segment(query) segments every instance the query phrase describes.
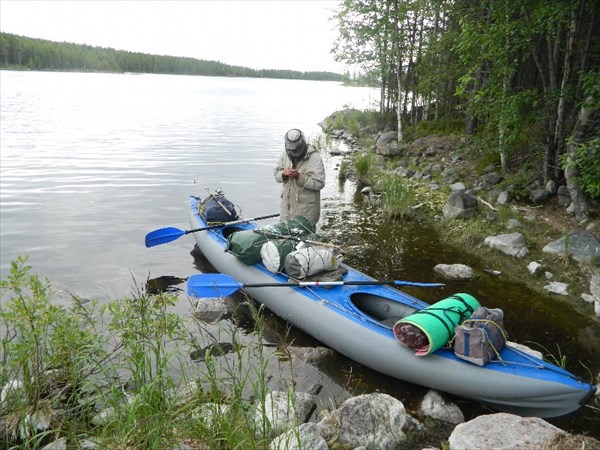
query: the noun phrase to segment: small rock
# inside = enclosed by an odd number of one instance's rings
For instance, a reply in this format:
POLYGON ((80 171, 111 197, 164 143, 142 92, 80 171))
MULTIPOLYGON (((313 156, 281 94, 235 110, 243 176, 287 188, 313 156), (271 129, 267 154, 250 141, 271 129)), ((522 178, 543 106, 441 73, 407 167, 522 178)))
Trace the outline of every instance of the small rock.
POLYGON ((568 295, 568 284, 560 282, 551 282, 551 283, 545 286, 544 285, 544 289, 552 293, 553 293, 565 296, 568 295))
POLYGON ((297 357, 304 362, 308 364, 314 364, 324 360, 329 359, 335 356, 335 351, 329 348, 323 347, 303 347, 289 346, 288 350, 290 354, 297 357))
POLYGON ((465 191, 466 189, 466 187, 464 183, 460 182, 457 182, 450 185, 450 187, 452 192, 456 192, 465 191))
POLYGON ((503 205, 507 204, 511 201, 510 194, 506 191, 502 191, 498 196, 496 203, 499 205, 503 205))
POLYGON ((494 185, 498 184, 502 179, 502 177, 498 174, 494 172, 492 172, 483 176, 483 180, 484 182, 489 184, 494 185))
POLYGON ((540 271, 542 269, 542 265, 539 262, 533 261, 526 267, 531 275, 537 275, 540 271))
POLYGON ((517 228, 521 228, 522 227, 522 223, 519 221, 515 219, 509 219, 507 223, 507 228, 510 230, 517 228))
POLYGON ((443 213, 446 218, 467 218, 475 216, 477 213, 478 207, 478 203, 476 198, 462 191, 452 192, 443 209, 443 213))
POLYGON ((309 423, 305 423, 276 437, 269 445, 269 450, 299 450, 303 449, 320 450, 328 450, 328 445, 324 438, 320 435, 318 427, 316 423, 311 422, 309 423))
POLYGON ((524 257, 528 252, 528 250, 524 236, 520 233, 514 233, 510 234, 506 234, 494 236, 489 236, 485 238, 484 243, 485 244, 494 249, 498 249, 505 254, 519 258, 524 257))
POLYGON ((536 205, 540 205, 544 203, 549 199, 550 195, 550 193, 544 189, 545 190, 537 190, 533 191, 530 195, 530 199, 533 204, 536 205))
POLYGON ((366 186, 361 190, 361 194, 367 196, 371 195, 373 191, 372 187, 370 186, 366 186))
POLYGON ((487 273, 494 276, 498 276, 502 274, 502 272, 497 270, 489 269, 485 269, 484 267, 483 271, 487 273))
POLYGON ((446 402, 438 391, 434 390, 430 390, 426 395, 420 405, 418 412, 422 415, 431 417, 435 419, 454 424, 459 424, 464 422, 465 418, 462 412, 458 406, 450 402, 446 402))
POLYGON ((255 420, 257 425, 257 431, 263 429, 264 421, 268 421, 272 435, 277 435, 303 423, 309 416, 310 412, 314 409, 316 402, 313 396, 307 393, 297 392, 293 393, 289 393, 285 391, 274 391, 266 395, 264 402, 256 406, 255 420))
POLYGON ((461 281, 467 281, 473 278, 475 274, 474 273, 473 269, 468 266, 461 264, 439 264, 434 267, 434 272, 445 278, 450 280, 461 281))
POLYGON ((215 323, 232 313, 235 308, 233 300, 228 297, 219 299, 211 298, 198 298, 195 307, 193 314, 193 317, 197 320, 208 323, 215 323))
POLYGON ((561 185, 558 189, 557 191, 559 204, 565 208, 569 207, 571 203, 571 199, 570 194, 567 187, 563 185, 561 185))
POLYGON ((581 298, 588 303, 590 303, 590 304, 595 302, 595 298, 592 295, 584 293, 582 295, 581 293, 581 298))

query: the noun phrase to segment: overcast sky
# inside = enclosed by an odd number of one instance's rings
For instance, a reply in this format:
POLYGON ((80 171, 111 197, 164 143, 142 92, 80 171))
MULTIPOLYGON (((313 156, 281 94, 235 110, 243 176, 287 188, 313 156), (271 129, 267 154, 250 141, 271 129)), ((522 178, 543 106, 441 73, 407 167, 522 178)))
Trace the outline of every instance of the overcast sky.
POLYGON ((155 54, 191 57, 258 69, 287 69, 305 71, 331 71, 342 73, 345 67, 335 62, 330 50, 337 35, 330 17, 338 1, 312 0, 276 0, 266 1, 250 0, 126 1, 107 0, 101 1, 82 0, 62 1, 0 0, 0 29, 5 32, 31 37, 155 54))

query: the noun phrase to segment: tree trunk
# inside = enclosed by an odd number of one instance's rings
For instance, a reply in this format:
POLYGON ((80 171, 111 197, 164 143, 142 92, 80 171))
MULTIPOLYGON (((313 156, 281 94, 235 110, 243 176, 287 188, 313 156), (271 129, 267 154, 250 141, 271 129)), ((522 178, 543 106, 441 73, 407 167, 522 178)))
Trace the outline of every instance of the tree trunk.
POLYGON ((588 216, 589 204, 586 196, 576 184, 576 179, 579 175, 578 168, 574 163, 578 146, 590 138, 597 137, 600 133, 600 108, 596 105, 594 106, 583 106, 580 111, 573 130, 571 141, 567 147, 567 163, 565 171, 565 176, 568 189, 574 209, 575 216, 578 221, 584 221, 588 216))
POLYGON ((575 40, 577 34, 578 22, 578 10, 572 12, 572 19, 568 34, 567 46, 565 51, 559 102, 558 103, 554 133, 554 147, 555 151, 554 172, 554 178, 558 178, 560 171, 560 166, 557 162, 562 152, 564 138, 563 133, 564 133, 566 100, 566 90, 571 78, 571 61, 574 50, 575 40))

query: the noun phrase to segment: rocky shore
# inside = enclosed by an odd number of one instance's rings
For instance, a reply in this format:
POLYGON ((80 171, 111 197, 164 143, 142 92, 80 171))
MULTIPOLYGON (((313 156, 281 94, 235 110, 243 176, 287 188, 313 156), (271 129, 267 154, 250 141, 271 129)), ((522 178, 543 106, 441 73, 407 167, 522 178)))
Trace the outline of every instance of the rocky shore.
MULTIPOLYGON (((522 279, 525 268, 530 277, 529 284, 535 289, 591 304, 590 312, 600 318, 600 204, 592 204, 592 213, 583 220, 576 220, 568 190, 552 181, 544 185, 541 180, 535 178, 519 185, 507 181, 497 164, 482 164, 474 160, 472 144, 467 137, 432 135, 419 138, 408 144, 398 144, 396 131, 381 131, 365 139, 366 130, 359 131, 362 137, 360 141, 347 130, 329 126, 337 116, 350 114, 353 110, 342 110, 334 113, 319 124, 326 134, 346 144, 346 151, 334 150, 350 160, 360 154, 373 153, 377 170, 405 179, 417 193, 418 202, 413 208, 420 216, 431 223, 450 245, 462 247, 465 241, 476 244, 468 246, 469 251, 485 258, 498 274, 503 273, 507 278, 522 279), (487 230, 498 230, 497 234, 485 234, 487 230)), ((362 185, 362 193, 377 201, 382 195, 374 185, 362 185)), ((449 279, 463 279, 466 273, 454 274, 451 267, 438 272, 449 279)), ((347 164, 348 171, 344 176, 356 178, 351 164, 347 164)))

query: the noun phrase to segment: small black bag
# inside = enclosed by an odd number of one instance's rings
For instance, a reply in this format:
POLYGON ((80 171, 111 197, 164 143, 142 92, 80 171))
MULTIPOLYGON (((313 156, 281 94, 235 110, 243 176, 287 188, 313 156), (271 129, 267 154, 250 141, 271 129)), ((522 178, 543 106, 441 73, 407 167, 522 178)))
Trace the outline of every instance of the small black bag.
POLYGON ((234 204, 221 195, 209 195, 199 206, 199 213, 203 216, 207 223, 222 223, 234 221, 238 219, 238 215, 234 204))

